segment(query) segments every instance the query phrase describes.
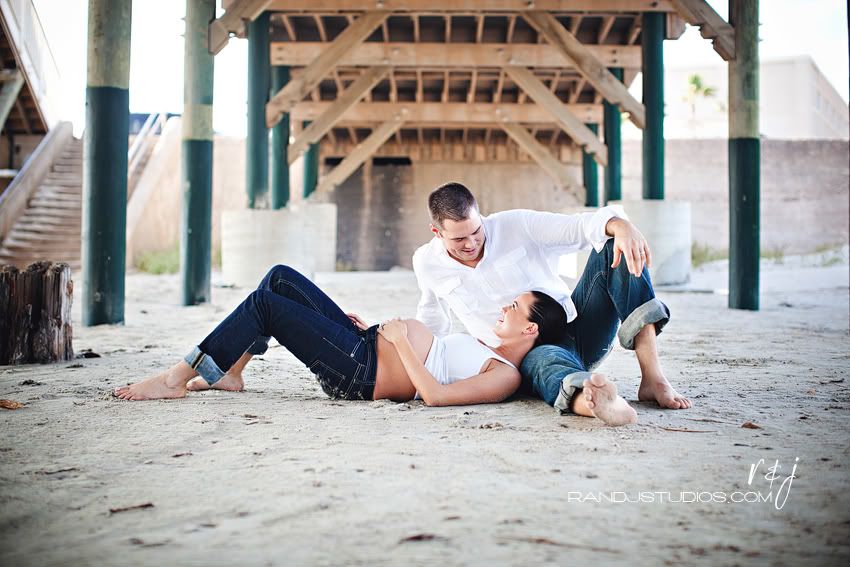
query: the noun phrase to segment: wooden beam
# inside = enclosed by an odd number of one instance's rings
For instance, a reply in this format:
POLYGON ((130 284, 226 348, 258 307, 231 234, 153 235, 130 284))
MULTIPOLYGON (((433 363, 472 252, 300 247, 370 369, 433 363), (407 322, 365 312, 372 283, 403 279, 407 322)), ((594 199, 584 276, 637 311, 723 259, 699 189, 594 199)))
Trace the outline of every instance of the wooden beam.
POLYGON ((322 179, 317 188, 316 193, 322 193, 327 192, 340 185, 370 157, 374 154, 376 150, 398 131, 404 122, 403 113, 399 113, 379 126, 352 152, 338 165, 322 179))
POLYGON ((32 134, 33 132, 32 126, 25 109, 19 98, 15 102, 15 106, 23 124, 25 130, 27 134, 32 134))
MULTIPOLYGON (((398 42, 387 43, 365 42, 352 47, 341 55, 337 65, 347 67, 375 66, 389 64, 396 68, 406 67, 440 69, 449 68, 495 68, 505 64, 512 64, 538 68, 571 69, 571 64, 565 64, 563 53, 556 47, 548 44, 468 43, 459 49, 456 44, 398 42)), ((333 44, 319 42, 271 42, 271 65, 298 67, 307 66, 333 44)), ((607 67, 641 68, 641 46, 603 45, 584 45, 592 55, 607 67)))
POLYGON ((227 44, 231 34, 240 34, 244 31, 245 22, 254 20, 271 4, 271 0, 233 0, 228 6, 225 13, 220 17, 210 22, 208 28, 208 49, 211 54, 218 54, 227 44))
POLYGON ((314 19, 316 23, 319 35, 322 42, 327 42, 327 35, 323 24, 322 17, 314 14, 314 19))
POLYGON ((645 111, 643 105, 632 97, 624 85, 606 69, 606 64, 598 59, 572 34, 567 30, 548 12, 529 11, 523 13, 526 20, 541 33, 545 35, 549 43, 557 47, 565 58, 573 64, 587 81, 591 83, 608 101, 629 113, 629 118, 638 128, 643 128, 645 123, 645 111))
POLYGON ((500 124, 504 131, 547 172, 563 189, 574 189, 582 186, 569 171, 567 167, 558 160, 521 125, 513 122, 504 122, 500 124))
MULTIPOLYGON (((324 110, 318 117, 310 119, 311 123, 306 129, 301 132, 290 146, 288 152, 288 158, 290 166, 311 144, 317 143, 326 133, 330 131, 343 115, 348 110, 362 99, 366 92, 372 89, 389 72, 389 67, 376 67, 367 70, 328 106, 324 110)), ((296 117, 296 120, 303 120, 296 117)))
POLYGON ((448 102, 450 86, 450 73, 447 69, 444 73, 443 85, 443 89, 441 95, 441 102, 446 103, 448 102))
MULTIPOLYGON (((479 102, 471 104, 459 102, 450 103, 432 102, 423 103, 405 102, 394 103, 384 102, 361 102, 349 108, 337 123, 337 128, 352 125, 362 126, 379 122, 404 110, 406 123, 427 125, 426 127, 434 128, 443 125, 456 128, 476 124, 497 124, 507 117, 512 121, 531 125, 552 126, 557 124, 551 113, 538 104, 522 104, 508 103, 500 104, 479 102)), ((318 121, 330 107, 338 103, 329 101, 313 102, 304 101, 296 105, 291 111, 291 120, 294 124, 306 121, 318 121)), ((561 104, 582 123, 602 123, 603 110, 602 105, 586 104, 561 104)))
POLYGON ((17 70, 10 71, 0 84, 0 128, 4 127, 7 119, 18 98, 18 95, 25 82, 24 74, 17 70))
POLYGON ((294 28, 289 17, 284 13, 281 17, 284 26, 291 41, 298 41, 294 28))
POLYGON ((689 24, 700 27, 702 38, 711 39, 715 50, 727 61, 735 59, 734 28, 719 16, 715 10, 704 0, 671 0, 673 6, 677 13, 689 24))
POLYGON ((420 38, 420 23, 418 14, 412 14, 411 17, 413 22, 413 26, 414 42, 419 44, 420 38))
POLYGON ((476 43, 482 43, 483 35, 485 20, 485 16, 482 14, 477 16, 476 29, 476 43))
POLYGON ((593 155, 595 160, 603 166, 607 166, 607 148, 599 139, 597 135, 588 128, 585 123, 570 112, 567 106, 562 103, 545 85, 527 69, 523 67, 509 66, 505 68, 508 75, 539 105, 545 109, 554 117, 557 124, 580 146, 593 155))
POLYGON ((516 15, 510 15, 509 18, 505 41, 508 45, 512 43, 513 35, 515 28, 517 17, 516 15))
POLYGON ((493 95, 493 102, 497 104, 501 102, 501 97, 504 85, 505 74, 504 69, 500 69, 498 78, 496 88, 493 95))
POLYGON ((569 101, 574 104, 578 102, 578 100, 582 93, 584 87, 586 83, 586 78, 582 77, 575 82, 575 88, 569 96, 569 101))
POLYGON ((616 19, 614 16, 603 16, 597 40, 597 44, 604 44, 611 30, 616 19))
MULTIPOLYGON (((488 0, 484 3, 480 0, 273 0, 268 8, 272 11, 309 13, 339 12, 343 13, 368 11, 378 7, 395 12, 416 12, 432 14, 442 12, 457 12, 478 13, 484 11, 501 13, 525 11, 531 3, 536 9, 559 12, 669 12, 673 10, 670 0, 533 0, 488 0)), ((239 0, 223 0, 224 8, 239 0)))
POLYGON ((471 104, 475 102, 476 89, 477 83, 477 69, 473 69, 470 81, 467 97, 467 103, 471 104))
POLYGON ((329 44, 326 49, 309 63, 302 73, 290 80, 266 105, 266 124, 270 128, 279 122, 282 116, 307 95, 333 68, 337 66, 341 57, 354 46, 366 39, 390 14, 386 11, 373 11, 364 14, 337 36, 335 40, 329 44))

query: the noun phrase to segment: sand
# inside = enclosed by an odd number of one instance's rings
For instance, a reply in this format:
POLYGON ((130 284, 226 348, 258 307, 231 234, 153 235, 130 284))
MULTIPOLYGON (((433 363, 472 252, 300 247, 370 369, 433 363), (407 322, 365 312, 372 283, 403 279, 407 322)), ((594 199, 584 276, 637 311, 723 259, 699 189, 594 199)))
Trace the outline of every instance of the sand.
MULTIPOLYGON (((850 344, 848 338, 848 269, 846 248, 834 257, 786 258, 782 264, 764 263, 760 312, 730 311, 724 294, 704 292, 727 286, 723 263, 700 269, 687 289, 658 291, 674 315, 658 342, 669 379, 696 403, 689 411, 671 411, 636 402, 639 373, 633 354, 617 347, 602 368, 638 410, 638 425, 611 429, 595 419, 559 415, 538 399, 456 408, 429 408, 420 403, 329 401, 306 369, 281 347, 273 348, 246 370, 246 393, 197 392, 182 400, 135 403, 113 400, 109 390, 175 363, 249 290, 214 287, 212 304, 179 308, 178 277, 135 274, 127 278, 126 326, 75 327, 75 348, 102 355, 54 365, 0 368, 0 397, 24 403, 22 410, 0 410, 0 565, 87 565, 512 564, 594 562, 606 564, 848 564, 850 557, 850 344), (731 502, 767 496, 772 490, 765 476, 778 459, 780 467, 772 486, 773 501, 731 502)), ((414 314, 417 295, 412 273, 322 273, 316 278, 342 306, 371 321, 414 314)))

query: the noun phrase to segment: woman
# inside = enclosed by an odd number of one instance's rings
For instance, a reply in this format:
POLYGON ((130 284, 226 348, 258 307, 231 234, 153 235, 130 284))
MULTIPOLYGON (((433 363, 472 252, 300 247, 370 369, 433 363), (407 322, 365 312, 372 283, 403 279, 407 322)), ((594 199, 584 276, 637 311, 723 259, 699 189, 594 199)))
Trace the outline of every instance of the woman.
POLYGON ((324 391, 332 398, 352 400, 388 399, 402 402, 421 397, 427 405, 457 405, 499 402, 514 393, 521 383, 517 368, 525 355, 536 345, 558 341, 567 323, 566 313, 559 303, 542 292, 524 292, 510 305, 504 307, 493 331, 503 342, 492 349, 468 335, 457 334, 438 339, 421 323, 413 319, 392 321, 369 327, 356 315, 347 315, 325 294, 304 276, 288 266, 277 266, 268 273, 259 286, 182 361, 163 373, 115 391, 117 397, 129 400, 176 398, 185 396, 188 382, 199 374, 210 387, 222 380, 231 380, 228 389, 239 389, 242 369, 253 354, 261 354, 267 347, 268 336, 273 336, 316 375, 324 391))

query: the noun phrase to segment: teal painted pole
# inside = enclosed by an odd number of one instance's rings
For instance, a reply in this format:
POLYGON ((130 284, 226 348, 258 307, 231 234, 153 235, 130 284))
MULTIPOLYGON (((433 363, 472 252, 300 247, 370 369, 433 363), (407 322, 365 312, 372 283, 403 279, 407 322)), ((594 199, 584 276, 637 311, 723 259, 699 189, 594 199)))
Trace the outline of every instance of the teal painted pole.
MULTIPOLYGON (((585 206, 590 207, 599 207, 598 169, 597 164, 592 155, 583 150, 582 152, 583 160, 583 181, 586 191, 585 206)), ((598 133, 598 125, 595 123, 588 123, 587 126, 593 133, 598 133)))
POLYGON ((268 181, 269 155, 268 133, 265 117, 265 106, 269 99, 270 67, 269 13, 265 12, 248 25, 248 117, 246 147, 246 185, 249 208, 268 208, 268 181))
POLYGON ((86 125, 84 139, 84 169, 82 194, 82 322, 84 326, 123 323, 125 299, 126 223, 128 156, 130 43, 132 0, 89 0, 88 15, 88 44, 86 106, 86 125))
POLYGON ((181 249, 182 305, 193 305, 210 301, 210 291, 212 227, 213 99, 214 57, 208 50, 208 23, 215 18, 215 0, 186 0, 186 28, 184 42, 184 108, 182 122, 182 188, 183 196, 181 249))
MULTIPOLYGON (((303 197, 308 198, 314 192, 317 186, 319 162, 319 155, 318 144, 310 144, 304 155, 303 197)), ((304 130, 310 125, 311 121, 304 121, 303 126, 304 130)))
POLYGON ((665 14, 660 12, 645 12, 642 16, 642 64, 643 86, 643 103, 645 107, 646 122, 643 134, 643 199, 664 200, 664 93, 663 44, 665 25, 665 14))
MULTIPOLYGON (((288 150, 290 134, 290 113, 284 113, 281 119, 272 129, 271 181, 271 209, 279 209, 286 206, 290 198, 290 184, 288 154, 288 150)), ((290 78, 290 70, 288 66, 273 66, 272 71, 272 93, 276 93, 288 83, 290 78)))
POLYGON ((729 171, 730 241, 729 272, 729 308, 759 310, 760 208, 759 66, 758 39, 759 15, 759 0, 730 0, 729 10, 730 22, 735 28, 736 58, 728 63, 729 79, 729 140, 728 145, 729 171))
MULTIPOLYGON (((606 101, 603 104, 603 127, 604 141, 607 147, 607 165, 604 169, 604 199, 605 205, 610 201, 618 201, 622 199, 621 183, 622 175, 622 153, 621 132, 622 122, 619 107, 606 101)), ((609 70, 618 80, 623 81, 623 68, 610 68, 609 70)))

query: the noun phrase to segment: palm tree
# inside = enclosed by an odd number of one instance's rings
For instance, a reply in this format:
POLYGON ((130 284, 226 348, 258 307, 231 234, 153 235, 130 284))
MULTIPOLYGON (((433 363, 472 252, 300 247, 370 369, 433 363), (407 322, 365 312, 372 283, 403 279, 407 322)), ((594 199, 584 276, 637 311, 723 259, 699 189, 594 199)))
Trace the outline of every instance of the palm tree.
POLYGON ((696 103, 699 98, 713 98, 716 93, 716 88, 705 85, 701 76, 697 74, 690 74, 687 81, 688 85, 686 93, 683 97, 682 100, 688 103, 690 110, 691 121, 695 122, 696 103))

